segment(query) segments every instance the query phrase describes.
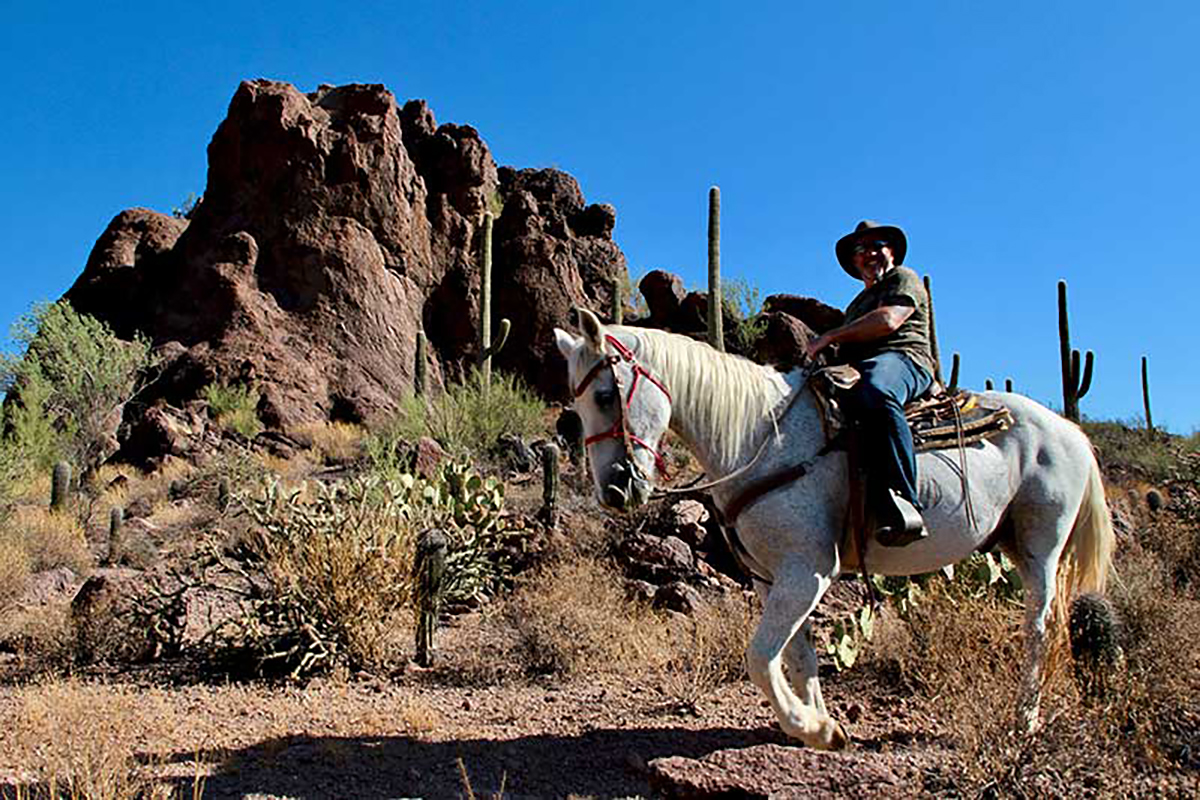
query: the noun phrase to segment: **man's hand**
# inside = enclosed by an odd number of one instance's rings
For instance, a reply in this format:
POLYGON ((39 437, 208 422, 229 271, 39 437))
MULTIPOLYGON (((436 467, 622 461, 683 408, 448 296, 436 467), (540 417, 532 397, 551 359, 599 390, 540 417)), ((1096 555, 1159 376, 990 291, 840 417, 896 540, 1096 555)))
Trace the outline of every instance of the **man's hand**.
POLYGON ((826 334, 822 334, 807 342, 805 346, 805 353, 809 359, 815 358, 819 352, 832 343, 832 339, 826 334))

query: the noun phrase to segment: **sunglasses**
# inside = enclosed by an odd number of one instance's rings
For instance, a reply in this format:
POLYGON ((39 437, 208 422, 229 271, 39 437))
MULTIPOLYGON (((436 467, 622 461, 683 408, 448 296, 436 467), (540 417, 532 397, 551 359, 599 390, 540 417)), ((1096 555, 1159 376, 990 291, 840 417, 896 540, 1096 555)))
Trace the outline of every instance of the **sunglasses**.
POLYGON ((861 254, 873 251, 880 251, 886 247, 891 248, 891 243, 884 240, 878 240, 874 241, 866 241, 856 244, 852 249, 853 254, 861 254))

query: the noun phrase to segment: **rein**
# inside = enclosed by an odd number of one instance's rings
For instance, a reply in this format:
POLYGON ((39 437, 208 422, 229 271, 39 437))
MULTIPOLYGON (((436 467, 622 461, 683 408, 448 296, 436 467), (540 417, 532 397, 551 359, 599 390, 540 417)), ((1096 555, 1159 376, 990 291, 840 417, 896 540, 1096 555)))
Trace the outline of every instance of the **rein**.
POLYGON ((616 354, 605 355, 595 363, 574 390, 574 397, 580 397, 605 367, 609 369, 619 397, 622 389, 615 365, 623 361, 629 363, 633 378, 623 409, 609 430, 587 437, 584 441, 585 447, 609 439, 622 439, 626 457, 633 470, 638 468, 632 457, 633 444, 639 445, 653 454, 659 474, 665 479, 667 475, 666 463, 660 452, 629 430, 626 419, 640 378, 644 377, 663 392, 670 405, 671 395, 665 385, 637 362, 635 355, 612 334, 606 334, 605 341, 616 350, 616 354))

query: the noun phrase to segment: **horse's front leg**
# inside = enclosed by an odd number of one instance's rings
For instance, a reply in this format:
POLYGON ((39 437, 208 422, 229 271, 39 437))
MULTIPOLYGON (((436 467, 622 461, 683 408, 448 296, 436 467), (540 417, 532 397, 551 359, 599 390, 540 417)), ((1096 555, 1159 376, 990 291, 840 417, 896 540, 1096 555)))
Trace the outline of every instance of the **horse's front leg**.
MULTIPOLYGON (((799 636, 805 621, 830 584, 829 576, 820 574, 810 565, 798 560, 786 563, 777 575, 765 599, 763 617, 747 651, 747 666, 751 679, 766 695, 785 733, 819 749, 840 749, 846 746, 848 740, 840 725, 829 717, 823 707, 815 673, 815 655, 812 661, 814 675, 804 678, 804 686, 814 685, 802 700, 792 689, 784 673, 783 665, 786 649, 793 638, 799 636)), ((800 662, 803 669, 806 660, 802 658, 800 662)))
POLYGON ((793 690, 807 706, 815 707, 821 714, 827 714, 818 677, 818 658, 812 644, 811 620, 806 620, 797 634, 792 637, 784 651, 784 661, 787 668, 787 675, 793 690))

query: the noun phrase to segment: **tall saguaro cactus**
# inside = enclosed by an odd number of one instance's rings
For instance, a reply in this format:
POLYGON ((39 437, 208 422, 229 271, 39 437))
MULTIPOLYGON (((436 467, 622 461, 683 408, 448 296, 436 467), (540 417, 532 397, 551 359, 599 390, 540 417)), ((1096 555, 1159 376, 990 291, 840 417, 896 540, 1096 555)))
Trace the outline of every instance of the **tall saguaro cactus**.
POLYGON ((709 343, 719 351, 724 352, 723 329, 723 307, 720 274, 720 188, 714 185, 709 192, 708 237, 708 333, 709 343))
POLYGON ((1148 377, 1148 358, 1144 354, 1141 359, 1141 376, 1146 425, 1147 432, 1153 432, 1154 427, 1152 419, 1148 377))
POLYGON ((491 358, 499 352, 504 344, 510 329, 510 320, 502 319, 499 334, 494 344, 491 337, 491 318, 492 310, 491 297, 493 218, 491 212, 486 212, 484 216, 482 257, 481 262, 480 312, 479 329, 479 367, 484 386, 490 385, 491 367, 491 358))
POLYGON ((1058 317, 1064 405, 1064 416, 1077 423, 1080 421, 1079 402, 1089 390, 1093 372, 1094 354, 1089 349, 1085 355, 1082 377, 1080 373, 1080 355, 1078 350, 1072 350, 1070 344, 1067 302, 1067 286, 1065 280, 1059 280, 1058 285, 1058 317))
POLYGON ((931 288, 931 277, 925 274, 923 281, 928 303, 928 313, 931 353, 934 364, 934 379, 939 385, 942 381, 942 375, 939 346, 937 337, 931 288))
POLYGON ((421 666, 427 667, 432 665, 433 640, 440 608, 442 589, 449 543, 444 531, 436 529, 429 529, 422 533, 418 540, 413 564, 416 616, 415 660, 421 666))
POLYGON ((415 361, 414 368, 414 394, 419 397, 424 396, 427 389, 427 338, 424 330, 419 330, 416 335, 415 361))

